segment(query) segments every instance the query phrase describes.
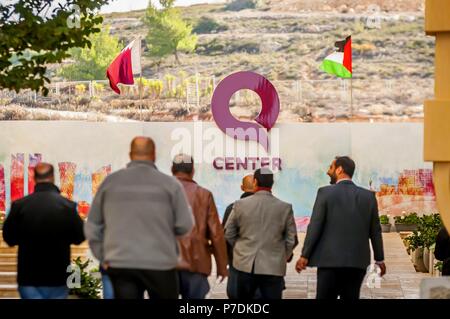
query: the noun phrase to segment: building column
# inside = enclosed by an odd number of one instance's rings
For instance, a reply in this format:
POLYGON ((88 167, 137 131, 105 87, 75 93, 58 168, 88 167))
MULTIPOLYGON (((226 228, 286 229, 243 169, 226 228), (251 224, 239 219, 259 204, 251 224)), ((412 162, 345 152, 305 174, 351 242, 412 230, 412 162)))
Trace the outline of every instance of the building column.
POLYGON ((446 0, 426 0, 425 19, 425 30, 427 35, 435 36, 436 40, 435 51, 435 95, 434 99, 425 101, 424 110, 424 161, 433 161, 433 178, 436 192, 437 206, 446 227, 450 230, 450 1, 446 0))

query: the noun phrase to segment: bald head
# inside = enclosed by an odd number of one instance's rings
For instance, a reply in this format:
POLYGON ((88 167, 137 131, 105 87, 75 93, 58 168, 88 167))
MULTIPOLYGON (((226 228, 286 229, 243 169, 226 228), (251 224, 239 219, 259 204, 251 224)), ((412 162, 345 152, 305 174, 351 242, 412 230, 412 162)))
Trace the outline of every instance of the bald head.
POLYGON ((54 183, 54 169, 52 164, 42 162, 37 164, 34 170, 34 179, 36 183, 43 183, 47 182, 50 183, 54 183))
POLYGON ((253 193, 254 192, 253 183, 253 175, 250 174, 243 177, 242 182, 241 188, 243 192, 249 192, 253 193))
POLYGON ((155 161, 155 145, 153 140, 148 137, 138 136, 133 139, 131 143, 129 156, 131 160, 140 160, 155 161))

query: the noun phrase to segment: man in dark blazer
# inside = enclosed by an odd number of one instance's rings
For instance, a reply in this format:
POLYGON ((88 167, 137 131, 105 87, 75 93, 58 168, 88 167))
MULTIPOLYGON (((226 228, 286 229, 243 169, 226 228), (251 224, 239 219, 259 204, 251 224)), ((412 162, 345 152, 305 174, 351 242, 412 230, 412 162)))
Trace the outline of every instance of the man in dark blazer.
POLYGON ((9 246, 18 246, 18 264, 17 279, 20 296, 24 299, 65 299, 69 291, 67 284, 68 273, 67 268, 70 264, 71 244, 79 244, 84 241, 83 222, 77 213, 76 204, 60 195, 60 191, 54 184, 54 170, 52 165, 45 163, 40 163, 36 166, 34 176, 36 184, 34 193, 13 202, 3 227, 3 238, 9 246))
MULTIPOLYGON (((237 272, 232 265, 233 247, 227 242, 228 259, 229 269, 229 274, 227 284, 227 295, 229 299, 237 299, 236 295, 237 277, 237 272)), ((240 198, 241 199, 248 197, 254 194, 253 181, 253 174, 250 174, 243 177, 241 185, 241 189, 243 192, 240 198)), ((234 203, 231 203, 226 209, 223 216, 222 225, 224 228, 233 208, 234 203)), ((257 290, 257 297, 261 296, 259 295, 257 290)))
POLYGON ((450 237, 445 227, 442 227, 438 234, 436 239, 435 252, 434 252, 436 259, 441 261, 443 262, 442 273, 443 276, 450 276, 450 237))
POLYGON ((296 269, 299 273, 308 266, 318 267, 317 276, 317 299, 345 299, 359 299, 361 286, 371 259, 369 239, 372 245, 375 261, 380 269, 380 276, 384 275, 386 271, 381 230, 378 213, 377 201, 374 193, 370 191, 355 185, 352 180, 355 169, 355 163, 351 158, 344 156, 335 158, 328 171, 332 185, 320 188, 317 195, 301 255, 296 265, 296 269))

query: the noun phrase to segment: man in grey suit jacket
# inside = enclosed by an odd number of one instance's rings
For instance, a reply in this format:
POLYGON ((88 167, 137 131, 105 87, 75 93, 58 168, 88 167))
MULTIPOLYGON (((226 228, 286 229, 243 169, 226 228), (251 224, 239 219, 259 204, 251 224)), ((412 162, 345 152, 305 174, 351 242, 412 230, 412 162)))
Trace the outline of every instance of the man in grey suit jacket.
POLYGON ((240 299, 250 299, 254 297, 255 291, 259 288, 263 299, 281 299, 284 286, 284 277, 286 273, 286 263, 292 253, 296 240, 296 227, 291 204, 285 203, 272 195, 271 190, 273 183, 273 175, 271 171, 263 168, 255 171, 254 178, 254 184, 255 194, 235 202, 233 209, 225 226, 225 236, 227 240, 233 247, 233 267, 237 270, 236 297, 240 299))
POLYGON ((386 271, 381 230, 378 213, 377 201, 374 193, 366 189, 356 186, 351 179, 356 168, 354 161, 348 157, 337 157, 331 165, 328 174, 330 176, 332 185, 320 188, 318 191, 300 259, 297 262, 296 269, 299 273, 308 266, 318 267, 317 278, 317 299, 335 299, 339 296, 343 299, 359 299, 361 285, 371 261, 369 242, 371 242, 376 263, 380 268, 382 277, 386 271))

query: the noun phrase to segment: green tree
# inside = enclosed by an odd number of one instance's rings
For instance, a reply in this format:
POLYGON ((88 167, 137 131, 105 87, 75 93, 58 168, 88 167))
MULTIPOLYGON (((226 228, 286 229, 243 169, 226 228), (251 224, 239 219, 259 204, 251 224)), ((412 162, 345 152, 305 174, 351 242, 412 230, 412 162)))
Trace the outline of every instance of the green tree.
POLYGON ((91 43, 90 47, 86 46, 85 48, 74 48, 69 51, 74 60, 74 63, 62 68, 58 74, 69 80, 97 80, 106 78, 106 70, 109 65, 121 50, 121 46, 117 38, 110 35, 110 26, 105 26, 100 33, 92 34, 89 39, 91 43))
POLYGON ((68 0, 64 1, 54 0, 15 0, 13 1, 1 1, 0 8, 0 88, 12 89, 17 92, 27 88, 47 94, 48 90, 44 85, 51 82, 46 74, 48 64, 60 62, 69 56, 68 52, 71 48, 78 47, 90 46, 89 36, 101 30, 96 26, 102 23, 102 18, 95 13, 102 5, 107 4, 110 0, 68 0))
POLYGON ((197 36, 192 33, 192 26, 190 25, 182 19, 179 9, 173 7, 174 0, 159 0, 162 7, 161 9, 157 9, 150 1, 144 17, 144 21, 149 28, 146 40, 150 55, 160 60, 169 55, 173 54, 177 63, 180 63, 179 58, 179 52, 191 52, 194 50, 197 43, 197 36))

